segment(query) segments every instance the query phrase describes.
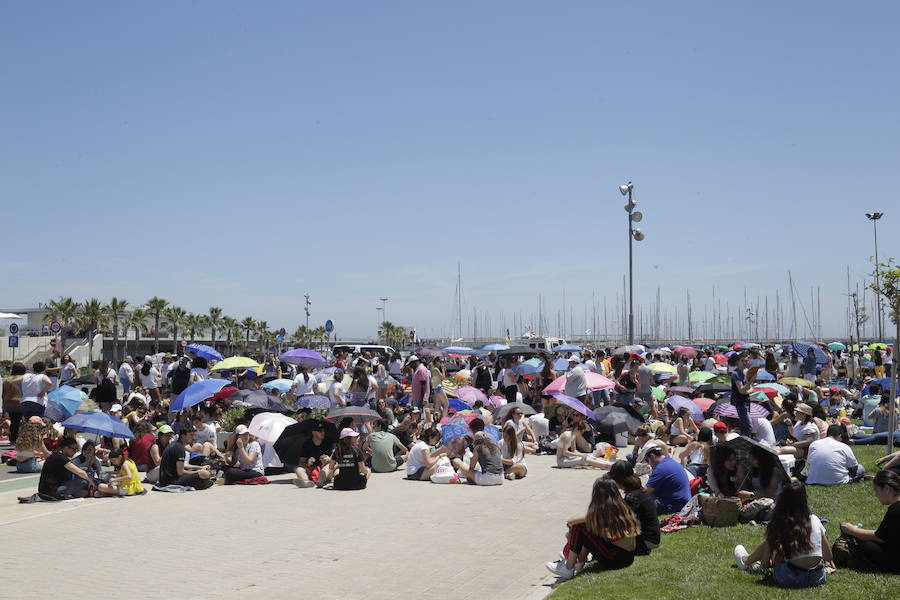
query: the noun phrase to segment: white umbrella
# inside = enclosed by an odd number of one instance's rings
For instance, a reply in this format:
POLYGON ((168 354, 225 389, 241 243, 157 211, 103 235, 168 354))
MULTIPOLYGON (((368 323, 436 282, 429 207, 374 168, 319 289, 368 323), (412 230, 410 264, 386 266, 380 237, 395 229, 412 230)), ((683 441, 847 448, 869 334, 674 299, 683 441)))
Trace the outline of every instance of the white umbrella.
POLYGON ((274 443, 280 436, 286 427, 290 425, 297 424, 295 420, 280 413, 266 412, 255 415, 251 421, 248 428, 250 433, 261 440, 268 443, 274 443))

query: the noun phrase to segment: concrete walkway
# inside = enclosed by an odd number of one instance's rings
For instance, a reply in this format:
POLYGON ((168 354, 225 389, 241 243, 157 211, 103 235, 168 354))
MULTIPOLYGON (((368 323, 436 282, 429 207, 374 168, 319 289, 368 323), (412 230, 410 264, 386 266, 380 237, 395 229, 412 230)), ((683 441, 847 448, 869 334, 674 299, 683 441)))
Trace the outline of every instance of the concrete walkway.
POLYGON ((288 476, 277 476, 269 486, 217 486, 207 491, 179 494, 152 492, 143 497, 81 500, 63 503, 18 505, 15 498, 37 490, 0 493, 0 530, 8 555, 15 556, 17 580, 28 584, 28 597, 52 596, 65 588, 73 591, 76 598, 96 595, 98 584, 121 590, 118 579, 128 577, 128 598, 164 596, 219 599, 237 596, 265 598, 420 599, 544 598, 554 580, 542 564, 555 559, 564 542, 565 520, 586 510, 593 480, 604 472, 578 469, 557 470, 553 456, 528 456, 529 475, 524 479, 493 488, 403 481, 404 471, 373 475, 367 490, 350 492, 296 488, 288 476), (60 557, 58 540, 78 538, 60 557))

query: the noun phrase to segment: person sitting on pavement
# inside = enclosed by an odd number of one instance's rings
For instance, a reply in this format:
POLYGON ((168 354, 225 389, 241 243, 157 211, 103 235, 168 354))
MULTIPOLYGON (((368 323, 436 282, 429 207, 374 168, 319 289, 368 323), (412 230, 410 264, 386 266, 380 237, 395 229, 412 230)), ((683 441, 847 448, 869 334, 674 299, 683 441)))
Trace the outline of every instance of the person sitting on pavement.
POLYGON ((406 460, 408 456, 408 450, 395 435, 387 431, 387 420, 375 420, 372 424, 374 431, 367 436, 362 449, 370 456, 372 470, 377 473, 391 472, 399 468, 406 460))
POLYGON ((140 421, 134 429, 134 433, 135 437, 129 442, 129 456, 134 462, 140 472, 146 472, 152 468, 151 463, 150 449, 156 441, 156 436, 153 432, 153 425, 148 421, 140 421))
POLYGON ((262 458, 262 451, 259 443, 250 433, 248 428, 244 425, 239 425, 234 429, 237 438, 233 455, 233 465, 225 470, 224 475, 226 484, 231 484, 235 482, 261 477, 265 474, 262 458))
POLYGON ((831 550, 825 529, 818 517, 810 513, 805 486, 802 482, 791 480, 782 490, 777 499, 767 526, 764 540, 749 554, 742 544, 734 548, 735 565, 742 570, 758 571, 772 567, 772 577, 779 586, 789 588, 803 588, 816 587, 826 582, 826 565, 832 561, 831 550))
POLYGON ((690 485, 687 472, 679 463, 666 454, 666 450, 656 445, 647 451, 645 460, 652 466, 652 472, 646 486, 646 491, 653 496, 659 513, 674 513, 680 511, 691 498, 690 485))
POLYGON ((519 441, 516 435, 515 427, 511 424, 507 424, 502 430, 500 444, 501 458, 506 478, 510 480, 521 479, 527 475, 527 467, 525 461, 525 450, 523 445, 519 441))
POLYGON ((558 561, 546 563, 546 567, 561 580, 571 579, 584 564, 589 553, 603 569, 619 569, 627 567, 633 563, 641 528, 636 516, 623 499, 616 484, 610 479, 604 477, 596 480, 593 485, 591 501, 585 516, 573 518, 567 521, 567 542, 558 561))
POLYGON ((526 452, 534 453, 538 450, 537 437, 531 427, 527 419, 524 418, 524 411, 520 408, 515 408, 510 412, 509 419, 505 422, 503 427, 510 425, 514 428, 517 437, 526 452))
POLYGON ((429 481, 432 474, 433 474, 439 458, 448 452, 446 446, 434 450, 433 446, 441 440, 441 432, 436 427, 430 427, 424 431, 419 439, 410 449, 406 468, 407 474, 407 479, 425 481, 429 481))
POLYGON ((829 425, 826 437, 812 442, 809 447, 808 459, 808 470, 806 482, 809 485, 838 485, 861 479, 865 472, 864 467, 859 464, 851 448, 840 440, 844 431, 841 425, 829 425))
POLYGON ((97 487, 98 495, 123 496, 139 495, 144 493, 144 489, 141 483, 141 477, 136 465, 130 458, 126 457, 121 449, 112 449, 109 455, 109 461, 117 470, 117 474, 105 483, 100 483, 97 487))
POLYGON ((365 455, 357 445, 358 432, 352 428, 348 427, 341 430, 338 443, 333 457, 329 457, 320 475, 316 485, 321 488, 332 481, 334 490, 358 490, 365 489, 371 472, 365 465, 365 455))
POLYGON ((673 446, 685 446, 696 439, 699 429, 691 416, 691 410, 684 406, 678 410, 676 417, 670 426, 669 432, 670 436, 668 443, 673 446))
POLYGON ((324 465, 323 459, 327 459, 333 451, 333 443, 326 441, 325 427, 323 422, 317 421, 312 430, 310 439, 304 442, 300 450, 300 464, 293 470, 297 477, 295 484, 301 488, 311 488, 315 486, 324 465))
POLYGON ((51 453, 44 443, 45 432, 47 427, 42 418, 38 416, 33 416, 24 422, 19 430, 15 446, 16 452, 16 473, 36 473, 40 472, 44 461, 49 457, 51 453))
POLYGON ((636 540, 636 555, 648 555, 652 549, 658 547, 661 541, 661 534, 658 514, 655 503, 651 495, 647 493, 642 484, 640 478, 636 476, 630 462, 623 460, 619 460, 611 466, 607 476, 612 479, 624 494, 624 501, 634 512, 639 522, 641 531, 636 540))
POLYGON ((192 445, 194 441, 194 427, 189 423, 182 426, 177 439, 170 442, 162 453, 159 475, 159 486, 166 486, 172 485, 181 486, 188 486, 199 490, 208 488, 214 484, 211 472, 207 466, 190 465, 185 458, 187 453, 186 446, 192 445))
POLYGON ((856 571, 874 572, 900 573, 900 474, 889 470, 881 470, 874 476, 873 489, 877 500, 883 505, 889 507, 877 530, 868 530, 846 523, 840 523, 840 533, 852 536, 859 542, 850 552, 848 567, 856 571))
POLYGON ((479 431, 474 434, 474 440, 472 446, 472 456, 467 466, 459 457, 452 460, 452 465, 461 476, 465 477, 468 483, 484 486, 501 485, 504 479, 504 475, 500 449, 484 431, 479 431), (476 464, 480 469, 476 469, 476 464))
POLYGON ((570 415, 565 422, 565 428, 558 441, 556 455, 557 468, 568 468, 582 466, 604 468, 608 465, 601 461, 590 452, 583 452, 577 449, 578 439, 582 430, 590 428, 589 424, 583 419, 570 415))
MULTIPOLYGON (((216 445, 217 441, 217 433, 214 426, 207 424, 202 413, 198 412, 191 417, 191 422, 195 430, 194 442, 188 450, 195 455, 201 455, 205 458, 214 457, 224 460, 225 456, 219 451, 216 445)), ((198 460, 191 460, 192 463, 203 462, 203 457, 198 460)))
POLYGON ((159 479, 159 469, 162 459, 162 454, 165 448, 172 440, 174 433, 173 429, 167 424, 163 424, 158 428, 155 442, 150 446, 149 451, 150 462, 148 464, 148 470, 145 479, 146 483, 157 483, 159 479))
POLYGON ((96 443, 92 440, 88 440, 82 445, 80 454, 72 460, 73 464, 89 475, 93 481, 95 485, 101 480, 102 472, 102 465, 101 460, 97 457, 96 448, 96 443))
POLYGON ((94 489, 94 484, 90 476, 70 461, 77 451, 78 443, 72 438, 62 438, 57 444, 55 450, 47 459, 41 471, 37 493, 57 499, 65 499, 71 497, 87 497, 94 489))

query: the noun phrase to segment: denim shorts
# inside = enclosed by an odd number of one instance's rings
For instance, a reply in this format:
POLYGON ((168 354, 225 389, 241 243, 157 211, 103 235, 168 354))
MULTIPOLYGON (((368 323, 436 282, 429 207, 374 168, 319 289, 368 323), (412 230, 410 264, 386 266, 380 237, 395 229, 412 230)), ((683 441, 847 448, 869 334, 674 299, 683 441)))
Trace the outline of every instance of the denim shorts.
POLYGON ((443 393, 443 389, 440 385, 439 387, 436 387, 432 388, 432 395, 443 393))
POLYGON ((826 579, 826 572, 823 564, 812 570, 808 570, 795 566, 788 562, 783 562, 776 565, 773 570, 773 578, 779 586, 789 588, 804 588, 815 587, 824 584, 826 579))

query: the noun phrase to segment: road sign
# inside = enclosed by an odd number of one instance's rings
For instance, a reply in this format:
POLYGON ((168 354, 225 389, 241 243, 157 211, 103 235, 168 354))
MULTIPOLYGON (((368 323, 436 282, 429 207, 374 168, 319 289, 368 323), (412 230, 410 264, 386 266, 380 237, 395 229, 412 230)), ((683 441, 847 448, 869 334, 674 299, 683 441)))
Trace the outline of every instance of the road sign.
POLYGON ((8 338, 8 347, 11 348, 17 348, 19 345, 19 337, 15 335, 10 335, 8 338))
POLYGON ((14 335, 18 333, 19 328, 17 324, 15 323, 11 323, 8 328, 11 335, 14 335))
POLYGON ((276 337, 276 342, 280 344, 281 343, 283 342, 284 338, 284 336, 280 334, 277 336, 276 337))
POLYGON ((55 334, 60 332, 62 327, 59 321, 53 321, 51 324, 50 328, 51 332, 55 334))
POLYGON ((326 332, 331 333, 334 329, 334 325, 331 319, 327 320, 325 324, 325 328, 326 332))

